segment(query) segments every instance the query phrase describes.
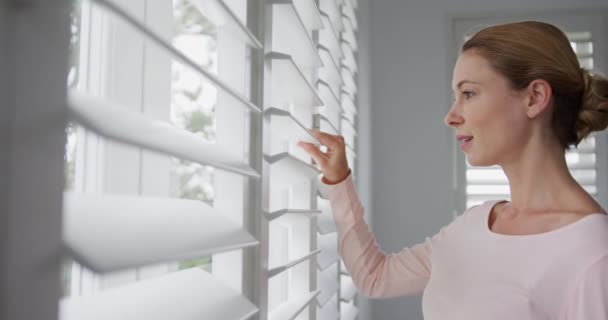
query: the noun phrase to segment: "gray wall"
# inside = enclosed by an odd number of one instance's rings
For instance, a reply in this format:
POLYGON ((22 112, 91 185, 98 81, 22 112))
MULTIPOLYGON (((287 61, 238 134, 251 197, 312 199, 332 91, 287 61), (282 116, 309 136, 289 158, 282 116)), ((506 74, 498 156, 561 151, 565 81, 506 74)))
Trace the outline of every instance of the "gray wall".
MULTIPOLYGON (((557 10, 608 6, 608 0, 453 0, 449 1, 429 0, 408 1, 402 0, 360 0, 360 31, 361 50, 359 54, 361 69, 359 77, 361 114, 359 122, 359 169, 360 179, 358 187, 365 205, 377 240, 386 252, 397 252, 404 246, 412 246, 437 232, 439 228, 452 220, 453 197, 451 187, 453 170, 452 131, 444 126, 443 118, 449 107, 451 97, 450 86, 452 66, 449 57, 451 31, 449 27, 450 15, 471 15, 498 12, 520 14, 528 11, 557 10)), ((361 320, 371 319, 384 320, 409 320, 422 319, 420 296, 368 301, 360 298, 361 320)))

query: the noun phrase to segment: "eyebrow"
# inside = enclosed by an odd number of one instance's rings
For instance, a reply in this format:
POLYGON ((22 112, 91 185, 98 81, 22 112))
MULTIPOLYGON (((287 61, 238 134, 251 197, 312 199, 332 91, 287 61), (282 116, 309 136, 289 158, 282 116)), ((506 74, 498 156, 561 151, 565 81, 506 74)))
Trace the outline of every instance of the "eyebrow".
POLYGON ((480 83, 470 80, 462 80, 457 84, 456 88, 459 89, 463 84, 468 83, 474 84, 478 84, 480 83))

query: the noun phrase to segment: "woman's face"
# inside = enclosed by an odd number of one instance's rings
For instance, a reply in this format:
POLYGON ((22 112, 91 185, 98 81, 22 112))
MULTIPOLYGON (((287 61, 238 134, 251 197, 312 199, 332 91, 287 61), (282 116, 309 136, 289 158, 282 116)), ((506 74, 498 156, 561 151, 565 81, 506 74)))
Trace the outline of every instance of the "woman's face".
POLYGON ((452 88, 454 93, 454 102, 444 120, 447 125, 455 129, 456 138, 460 147, 466 154, 468 162, 475 166, 488 166, 498 164, 517 158, 529 134, 527 124, 523 96, 511 88, 507 78, 494 71, 486 59, 473 51, 469 50, 461 54, 458 59, 453 72, 452 88))

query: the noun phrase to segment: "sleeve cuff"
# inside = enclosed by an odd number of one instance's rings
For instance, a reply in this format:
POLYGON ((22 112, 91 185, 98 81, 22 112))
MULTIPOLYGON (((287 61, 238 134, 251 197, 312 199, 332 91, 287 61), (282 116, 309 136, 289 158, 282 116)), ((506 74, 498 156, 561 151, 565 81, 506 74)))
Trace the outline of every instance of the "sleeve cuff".
POLYGON ((322 176, 321 181, 324 185, 329 186, 337 185, 342 183, 352 176, 352 171, 350 168, 346 177, 339 181, 335 182, 334 182, 327 180, 325 176, 322 176))

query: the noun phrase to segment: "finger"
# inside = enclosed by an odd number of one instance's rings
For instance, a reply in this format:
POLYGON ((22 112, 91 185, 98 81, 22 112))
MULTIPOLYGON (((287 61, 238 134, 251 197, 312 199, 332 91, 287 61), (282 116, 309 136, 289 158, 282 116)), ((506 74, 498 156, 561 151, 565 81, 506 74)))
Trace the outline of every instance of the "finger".
POLYGON ((338 136, 335 136, 321 131, 316 129, 311 129, 312 132, 315 137, 324 145, 331 148, 339 148, 340 146, 338 142, 337 141, 338 136))
POLYGON ((310 143, 300 141, 296 144, 303 149, 309 154, 312 156, 315 161, 319 164, 324 164, 325 162, 328 158, 329 157, 322 152, 314 145, 310 143))

